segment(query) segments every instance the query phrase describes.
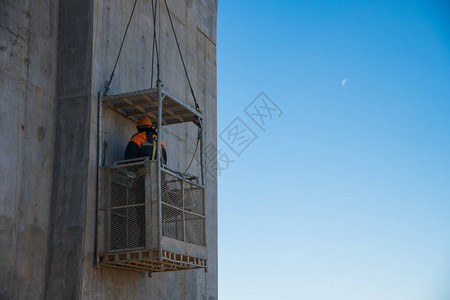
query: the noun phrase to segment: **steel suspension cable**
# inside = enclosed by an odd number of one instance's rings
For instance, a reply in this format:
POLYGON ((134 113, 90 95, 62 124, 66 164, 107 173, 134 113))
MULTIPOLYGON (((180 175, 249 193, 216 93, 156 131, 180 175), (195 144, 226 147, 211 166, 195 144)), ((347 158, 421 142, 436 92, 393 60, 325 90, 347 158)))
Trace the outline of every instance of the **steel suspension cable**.
MULTIPOLYGON (((194 100, 196 110, 200 112, 200 109, 194 92, 192 86, 187 70, 181 50, 174 26, 171 16, 169 8, 167 2, 167 0, 164 0, 165 5, 168 15, 172 30, 176 43, 185 74, 187 80, 189 85, 190 91, 194 100)), ((199 129, 198 134, 198 138, 197 142, 200 141, 200 156, 201 170, 201 174, 202 184, 205 184, 203 164, 204 164, 203 157, 203 130, 202 121, 198 120, 199 129)), ((188 167, 189 168, 192 162, 192 159, 191 162, 188 167)), ((196 150, 195 150, 194 155, 195 157, 195 154, 196 150)), ((199 144, 197 144, 196 149, 198 145, 199 144)))
POLYGON ((200 111, 200 109, 196 98, 190 81, 185 63, 183 57, 178 40, 175 29, 173 23, 168 5, 166 0, 164 0, 165 6, 166 7, 172 29, 175 39, 178 50, 183 66, 184 70, 190 89, 192 95, 195 103, 195 107, 197 111, 200 111))
POLYGON ((110 85, 112 81, 117 65, 124 43, 124 42, 126 38, 129 26, 133 17, 137 2, 137 0, 135 0, 131 14, 126 27, 119 51, 119 52, 116 59, 115 64, 113 69, 109 80, 106 86, 105 87, 105 94, 109 91, 110 85))
POLYGON ((155 0, 152 0, 152 7, 153 27, 153 37, 152 54, 152 58, 151 77, 151 88, 153 88, 153 79, 154 61, 154 57, 155 51, 156 49, 157 69, 157 80, 161 79, 160 78, 159 67, 159 56, 158 45, 156 37, 156 7, 158 3, 158 0, 154 1, 155 0))

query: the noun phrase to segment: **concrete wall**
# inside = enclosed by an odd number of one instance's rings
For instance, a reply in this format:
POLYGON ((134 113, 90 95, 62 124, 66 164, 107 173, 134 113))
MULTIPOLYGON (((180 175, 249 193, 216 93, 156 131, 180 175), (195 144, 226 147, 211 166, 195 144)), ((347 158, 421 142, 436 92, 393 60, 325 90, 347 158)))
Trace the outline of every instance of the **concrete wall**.
POLYGON ((82 269, 86 211, 86 201, 90 196, 88 192, 88 178, 89 150, 96 145, 90 143, 90 104, 92 53, 92 0, 66 0, 60 1, 59 18, 58 49, 58 62, 55 145, 50 224, 50 237, 48 241, 48 250, 46 272, 45 299, 79 299, 81 294, 82 269))
MULTIPOLYGON (((83 298, 122 299, 126 297, 133 299, 211 299, 217 299, 217 184, 208 177, 207 184, 207 227, 209 268, 207 273, 203 270, 156 273, 150 278, 145 274, 131 271, 108 269, 97 270, 93 268, 95 232, 95 198, 88 198, 86 238, 83 283, 83 298)), ((183 54, 199 105, 204 110, 207 141, 216 144, 216 49, 215 42, 217 1, 187 1, 169 0, 168 3, 183 54)), ((151 1, 138 1, 135 12, 109 93, 113 94, 148 88, 152 85, 151 78, 151 61, 153 30, 151 15, 151 1)), ((134 1, 110 0, 97 1, 94 10, 94 42, 91 104, 92 120, 96 119, 97 105, 97 93, 103 89, 105 81, 109 78, 134 1)), ((156 26, 160 55, 161 81, 167 89, 194 107, 194 102, 190 93, 163 1, 158 1, 156 26)), ((179 170, 185 170, 194 152, 197 135, 197 130, 195 124, 172 125, 164 129, 163 140, 167 146, 169 166, 179 170)), ((106 150, 106 165, 123 158, 123 153, 129 139, 136 131, 136 124, 110 110, 104 109, 102 123, 103 137, 108 146, 106 150)), ((96 175, 96 152, 91 154, 90 177, 94 179, 96 175)), ((189 171, 200 175, 200 165, 198 155, 189 171)), ((95 144, 97 127, 92 126, 91 142, 95 144)), ((156 79, 156 65, 154 71, 154 82, 156 79)))
POLYGON ((44 294, 45 280, 45 269, 49 231, 50 202, 53 182, 56 95, 57 53, 58 23, 58 1, 0 0, 0 190, 0 299, 42 299, 44 294))
MULTIPOLYGON (((150 278, 145 274, 128 271, 95 268, 95 214, 97 171, 97 95, 109 78, 134 1, 120 0, 10 1, 0 0, 0 132, 1 136, 0 183, 0 299, 78 299, 217 299, 217 184, 214 178, 207 177, 207 215, 208 273, 200 270, 160 273, 150 278)), ((205 117, 206 143, 216 145, 216 0, 168 0, 174 23, 196 96, 205 117)), ((131 91, 151 87, 151 53, 152 37, 151 0, 139 0, 109 94, 131 91)), ((159 0, 157 31, 161 62, 161 79, 166 88, 185 101, 193 105, 165 8, 159 0)), ((184 171, 194 151, 197 132, 193 123, 165 128, 163 138, 168 149, 169 166, 184 171)), ((103 135, 108 144, 106 164, 121 159, 127 142, 135 130, 135 124, 107 109, 103 111, 103 135)), ((198 155, 189 172, 200 174, 198 155)))

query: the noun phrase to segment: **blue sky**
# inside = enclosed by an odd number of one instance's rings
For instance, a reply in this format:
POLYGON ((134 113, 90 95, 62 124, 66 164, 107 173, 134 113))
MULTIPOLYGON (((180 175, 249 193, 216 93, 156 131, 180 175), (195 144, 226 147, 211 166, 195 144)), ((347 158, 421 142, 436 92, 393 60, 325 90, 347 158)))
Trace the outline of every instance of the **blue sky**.
POLYGON ((219 299, 362 299, 449 300, 450 295, 450 5, 443 1, 245 1, 219 1, 217 55, 218 77, 218 135, 238 116, 258 137, 238 156, 219 138, 219 149, 233 161, 219 176, 219 299), (267 119, 263 131, 243 111, 262 90, 281 109, 282 115, 267 119))

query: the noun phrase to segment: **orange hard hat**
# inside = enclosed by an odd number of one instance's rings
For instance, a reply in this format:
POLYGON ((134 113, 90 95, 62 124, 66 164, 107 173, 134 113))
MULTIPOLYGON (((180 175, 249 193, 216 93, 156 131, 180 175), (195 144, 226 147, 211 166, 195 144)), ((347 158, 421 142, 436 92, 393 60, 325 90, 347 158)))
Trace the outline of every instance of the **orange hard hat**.
POLYGON ((151 126, 153 125, 151 121, 147 116, 142 116, 144 117, 139 118, 137 126, 151 126))

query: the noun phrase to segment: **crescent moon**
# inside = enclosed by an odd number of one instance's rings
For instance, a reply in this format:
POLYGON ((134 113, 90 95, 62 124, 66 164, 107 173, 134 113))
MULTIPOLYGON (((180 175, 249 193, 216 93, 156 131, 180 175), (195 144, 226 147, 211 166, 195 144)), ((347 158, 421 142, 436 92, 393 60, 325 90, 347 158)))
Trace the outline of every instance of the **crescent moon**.
POLYGON ((348 80, 349 79, 344 79, 342 82, 342 86, 346 86, 345 85, 348 80))

